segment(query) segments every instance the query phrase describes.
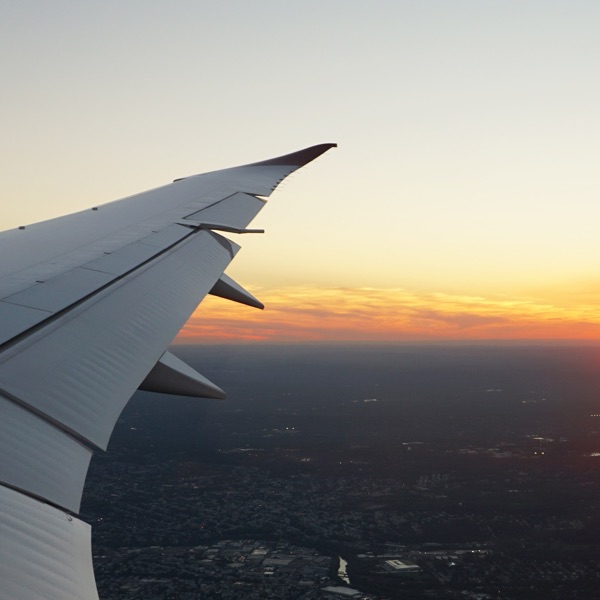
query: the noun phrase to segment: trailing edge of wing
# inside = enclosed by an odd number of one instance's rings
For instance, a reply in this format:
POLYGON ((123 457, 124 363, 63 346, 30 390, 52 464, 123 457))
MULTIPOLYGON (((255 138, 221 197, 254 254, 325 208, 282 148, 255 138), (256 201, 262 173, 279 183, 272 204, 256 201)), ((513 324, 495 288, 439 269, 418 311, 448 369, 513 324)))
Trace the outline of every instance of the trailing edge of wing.
POLYGON ((225 399, 226 395, 224 391, 171 353, 166 351, 139 387, 140 390, 169 394, 202 398, 225 399))
POLYGON ((209 293, 262 308, 259 301, 223 273, 240 247, 214 231, 249 232, 247 225, 266 203, 256 196, 269 196, 282 179, 336 144, 323 144, 270 160, 194 176, 114 202, 66 216, 0 233, 0 600, 98 600, 92 567, 90 527, 76 518, 92 448, 106 448, 117 418, 138 386, 163 392, 223 398, 223 391, 180 360, 164 351, 204 296, 209 293))
POLYGON ((80 505, 85 479, 92 453, 90 449, 47 421, 0 394, 0 483, 22 491, 33 497, 42 498, 54 504, 65 508, 75 513, 79 512, 80 505))
POLYGON ((105 449, 115 423, 124 406, 202 299, 211 289, 240 247, 212 231, 198 231, 169 252, 161 255, 69 311, 63 316, 4 351, 0 356, 0 390, 87 442, 105 449))
POLYGON ((98 600, 92 563, 91 546, 91 526, 59 510, 12 490, 0 486, 0 584, 0 598, 7 600, 98 600))

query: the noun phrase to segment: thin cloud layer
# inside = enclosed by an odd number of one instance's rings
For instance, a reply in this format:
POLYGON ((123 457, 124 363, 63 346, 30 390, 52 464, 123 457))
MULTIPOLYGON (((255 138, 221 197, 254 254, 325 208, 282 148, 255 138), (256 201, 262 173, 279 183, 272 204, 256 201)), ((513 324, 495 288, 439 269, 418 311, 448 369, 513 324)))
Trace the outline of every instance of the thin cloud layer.
POLYGON ((190 319, 176 340, 180 343, 192 343, 204 340, 219 341, 384 341, 554 339, 600 339, 600 309, 596 305, 558 306, 531 298, 492 298, 434 293, 418 293, 401 289, 346 288, 320 288, 294 287, 256 293, 267 306, 264 312, 211 297, 207 298, 190 319))

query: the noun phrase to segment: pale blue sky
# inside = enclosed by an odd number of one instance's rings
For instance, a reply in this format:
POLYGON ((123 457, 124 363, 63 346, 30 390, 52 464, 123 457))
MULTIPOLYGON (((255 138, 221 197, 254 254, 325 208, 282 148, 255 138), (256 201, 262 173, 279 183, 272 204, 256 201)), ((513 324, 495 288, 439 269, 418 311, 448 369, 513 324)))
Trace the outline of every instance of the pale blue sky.
POLYGON ((310 285, 395 287, 457 293, 522 293, 559 286, 587 289, 600 282, 598 157, 600 89, 600 2, 512 0, 464 1, 224 1, 3 1, 0 22, 0 71, 3 75, 0 148, 2 209, 0 224, 7 228, 93 205, 162 184, 180 176, 266 158, 320 142, 338 142, 340 147, 286 183, 256 223, 269 231, 261 239, 243 240, 245 249, 231 269, 247 283, 262 285, 310 285))

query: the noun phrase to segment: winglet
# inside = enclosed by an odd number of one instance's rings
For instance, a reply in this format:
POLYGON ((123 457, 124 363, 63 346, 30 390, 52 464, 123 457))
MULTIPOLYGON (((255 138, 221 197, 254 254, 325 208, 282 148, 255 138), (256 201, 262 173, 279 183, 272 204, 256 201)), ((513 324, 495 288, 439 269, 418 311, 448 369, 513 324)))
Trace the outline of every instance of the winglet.
POLYGON ((225 392, 184 362, 166 350, 159 360, 139 387, 140 390, 177 395, 205 398, 225 399, 225 392))
POLYGON ((317 145, 295 152, 271 159, 247 165, 248 166, 282 165, 289 166, 301 167, 314 160, 333 147, 337 147, 337 143, 327 143, 323 144, 317 145))

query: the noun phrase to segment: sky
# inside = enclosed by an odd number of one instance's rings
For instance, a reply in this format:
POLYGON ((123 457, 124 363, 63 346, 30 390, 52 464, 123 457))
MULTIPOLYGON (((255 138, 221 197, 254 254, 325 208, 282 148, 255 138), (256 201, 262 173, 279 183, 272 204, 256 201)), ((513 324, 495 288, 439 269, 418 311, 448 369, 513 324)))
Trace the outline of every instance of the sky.
POLYGON ((93 206, 167 183, 177 177, 262 160, 318 143, 335 142, 340 146, 284 181, 252 225, 266 229, 265 236, 244 236, 242 250, 227 272, 267 304, 264 312, 212 298, 205 300, 178 337, 178 341, 495 340, 600 340, 600 181, 598 175, 600 128, 600 2, 580 0, 380 0, 228 1, 91 0, 3 0, 0 23, 0 71, 3 77, 0 148, 0 230, 93 206))

